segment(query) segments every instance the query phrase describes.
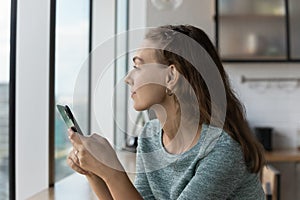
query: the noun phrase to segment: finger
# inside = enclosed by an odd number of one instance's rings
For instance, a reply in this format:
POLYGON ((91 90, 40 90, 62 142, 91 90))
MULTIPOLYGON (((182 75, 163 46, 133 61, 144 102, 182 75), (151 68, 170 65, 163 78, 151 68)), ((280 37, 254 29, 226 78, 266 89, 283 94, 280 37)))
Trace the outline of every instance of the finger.
POLYGON ((69 157, 67 160, 67 164, 75 171, 81 174, 86 175, 87 173, 88 172, 84 170, 80 167, 69 157))
POLYGON ((77 158, 76 151, 78 155, 78 150, 73 149, 70 153, 69 156, 77 165, 80 165, 80 162, 78 156, 77 158))
POLYGON ((69 136, 74 133, 73 129, 72 128, 68 128, 68 136, 69 136))
MULTIPOLYGON (((82 139, 84 138, 79 137, 82 135, 80 135, 72 130, 73 129, 68 129, 68 133, 70 141, 75 149, 79 150, 82 149, 82 139)), ((84 137, 83 135, 82 137, 84 137)))
POLYGON ((80 163, 79 158, 75 155, 74 150, 69 154, 68 159, 71 161, 69 161, 72 167, 72 169, 75 169, 73 170, 78 171, 83 174, 83 173, 86 174, 87 172, 87 171, 83 169, 80 165, 80 163))

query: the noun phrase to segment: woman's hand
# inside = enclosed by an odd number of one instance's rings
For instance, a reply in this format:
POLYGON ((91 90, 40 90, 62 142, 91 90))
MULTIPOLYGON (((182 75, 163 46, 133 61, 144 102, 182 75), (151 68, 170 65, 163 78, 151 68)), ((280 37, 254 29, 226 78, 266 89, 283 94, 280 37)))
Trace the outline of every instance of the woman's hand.
POLYGON ((75 161, 73 167, 82 172, 90 172, 100 177, 104 180, 108 179, 116 174, 116 172, 124 170, 121 164, 118 159, 114 150, 106 139, 97 134, 94 134, 90 136, 86 137, 76 133, 69 129, 68 132, 70 140, 75 150, 72 156, 75 156, 76 158, 72 157, 72 161, 75 161))
POLYGON ((83 175, 88 175, 88 172, 82 169, 80 166, 79 160, 76 154, 79 152, 73 148, 71 152, 69 154, 67 158, 67 164, 75 171, 83 175))
POLYGON ((93 175, 87 177, 92 187, 99 199, 142 199, 141 195, 138 192, 131 182, 118 159, 116 154, 114 150, 106 139, 96 134, 86 137, 76 133, 69 129, 68 132, 70 140, 72 143, 75 150, 73 156, 75 155, 77 158, 72 158, 77 166, 84 171, 93 175))

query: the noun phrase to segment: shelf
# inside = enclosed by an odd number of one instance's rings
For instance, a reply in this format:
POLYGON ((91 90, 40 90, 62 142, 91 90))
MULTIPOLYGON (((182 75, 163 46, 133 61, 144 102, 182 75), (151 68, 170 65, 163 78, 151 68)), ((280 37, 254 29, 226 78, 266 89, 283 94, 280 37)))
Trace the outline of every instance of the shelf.
POLYGON ((285 56, 264 56, 248 55, 223 55, 222 58, 224 60, 285 60, 288 58, 285 56))
POLYGON ((223 15, 219 15, 219 19, 223 19, 238 20, 249 20, 266 19, 274 19, 279 20, 277 19, 283 20, 285 19, 285 15, 279 15, 273 14, 275 15, 269 14, 221 14, 223 15))
POLYGON ((268 152, 266 150, 265 154, 266 160, 269 162, 300 162, 300 151, 296 149, 287 149, 283 150, 275 150, 268 152))
POLYGON ((221 59, 223 63, 242 63, 240 64, 245 63, 245 64, 250 63, 295 63, 299 64, 300 63, 300 59, 282 59, 278 60, 272 59, 263 60, 262 58, 262 60, 254 59, 225 59, 223 58, 221 59))

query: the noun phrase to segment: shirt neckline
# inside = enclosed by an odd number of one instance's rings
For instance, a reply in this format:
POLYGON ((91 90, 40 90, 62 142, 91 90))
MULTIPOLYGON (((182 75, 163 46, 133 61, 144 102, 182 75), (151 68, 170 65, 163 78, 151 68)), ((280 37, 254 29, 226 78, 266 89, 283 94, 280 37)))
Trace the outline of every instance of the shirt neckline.
POLYGON ((200 149, 201 144, 205 137, 207 130, 206 132, 208 125, 204 123, 203 122, 201 129, 201 133, 199 138, 196 144, 191 148, 186 151, 185 151, 180 154, 173 154, 167 151, 164 146, 162 140, 163 132, 162 128, 160 129, 159 136, 159 141, 160 147, 162 150, 162 152, 168 156, 173 157, 179 157, 184 156, 188 154, 189 154, 197 149, 200 149))

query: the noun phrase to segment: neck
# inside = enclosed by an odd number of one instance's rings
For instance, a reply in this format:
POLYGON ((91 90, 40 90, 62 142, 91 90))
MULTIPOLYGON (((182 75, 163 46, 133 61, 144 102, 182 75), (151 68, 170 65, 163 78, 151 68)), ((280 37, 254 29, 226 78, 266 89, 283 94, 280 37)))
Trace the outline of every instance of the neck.
POLYGON ((181 112, 179 106, 174 103, 169 102, 161 105, 156 105, 151 108, 155 111, 157 117, 161 124, 163 128, 163 134, 162 141, 164 145, 166 150, 170 153, 175 154, 179 154, 184 152, 188 150, 194 146, 197 142, 200 137, 201 129, 198 123, 194 123, 188 120, 188 113, 181 112))

